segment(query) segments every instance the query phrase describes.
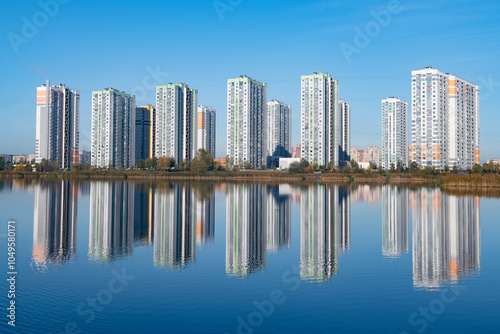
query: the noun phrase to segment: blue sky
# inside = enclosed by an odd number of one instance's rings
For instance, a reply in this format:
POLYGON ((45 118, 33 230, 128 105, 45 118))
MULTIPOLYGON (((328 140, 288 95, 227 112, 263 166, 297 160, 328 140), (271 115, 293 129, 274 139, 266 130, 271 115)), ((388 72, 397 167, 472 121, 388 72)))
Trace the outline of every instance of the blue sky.
POLYGON ((10 1, 4 4, 0 19, 1 93, 0 153, 13 154, 35 153, 35 133, 36 87, 49 79, 52 84, 63 83, 81 92, 80 116, 81 148, 90 149, 91 91, 111 87, 138 95, 138 104, 155 103, 154 85, 172 82, 183 82, 199 90, 199 103, 217 108, 217 156, 224 157, 226 150, 226 79, 245 74, 268 84, 268 100, 277 99, 292 105, 292 144, 300 143, 300 76, 314 72, 328 72, 339 81, 339 96, 351 104, 351 144, 360 148, 381 144, 381 115, 380 100, 389 96, 396 96, 410 102, 411 71, 429 66, 457 75, 480 86, 481 94, 481 160, 500 156, 499 106, 500 100, 500 2, 496 0, 471 1, 461 0, 422 1, 410 0, 279 1, 243 0, 169 1, 97 1, 59 0, 55 9, 54 0, 34 1, 10 1), (368 39, 356 41, 357 31, 369 31, 368 39), (348 45, 358 49, 347 57, 341 47, 348 45), (390 13, 378 24, 374 13, 390 13), (36 30, 22 28, 34 23, 36 30))

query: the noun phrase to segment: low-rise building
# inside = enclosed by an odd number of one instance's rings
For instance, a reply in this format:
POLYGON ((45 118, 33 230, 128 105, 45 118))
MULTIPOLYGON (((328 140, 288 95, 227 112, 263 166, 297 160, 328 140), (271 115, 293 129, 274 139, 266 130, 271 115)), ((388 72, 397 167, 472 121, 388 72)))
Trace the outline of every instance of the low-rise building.
POLYGON ((371 146, 373 147, 369 147, 365 150, 359 150, 355 148, 357 147, 351 147, 350 151, 351 153, 351 160, 355 160, 358 164, 362 162, 370 162, 374 163, 378 166, 376 167, 381 167, 382 165, 382 151, 375 146, 371 146))
POLYGON ((23 163, 28 162, 28 155, 13 155, 12 158, 12 163, 15 164, 23 163))
POLYGON ((280 158, 279 160, 279 164, 278 168, 281 170, 288 169, 290 165, 291 164, 295 162, 299 162, 300 164, 301 158, 280 158))

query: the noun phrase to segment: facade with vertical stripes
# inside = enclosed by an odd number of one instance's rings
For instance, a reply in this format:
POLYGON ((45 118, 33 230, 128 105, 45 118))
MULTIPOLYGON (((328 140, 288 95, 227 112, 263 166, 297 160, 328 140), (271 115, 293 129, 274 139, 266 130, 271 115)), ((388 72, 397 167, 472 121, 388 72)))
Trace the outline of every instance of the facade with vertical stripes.
POLYGON ((432 166, 442 169, 446 166, 451 168, 455 165, 460 169, 467 169, 480 162, 479 121, 479 86, 451 74, 445 73, 430 67, 412 72, 412 142, 410 146, 410 161, 415 161, 423 167, 432 166))
POLYGON ((61 84, 50 86, 48 79, 45 85, 37 86, 36 125, 36 162, 40 163, 42 159, 54 161, 60 161, 60 167, 63 169, 69 169, 73 163, 79 163, 79 113, 80 95, 79 91, 71 90, 66 86, 61 84))

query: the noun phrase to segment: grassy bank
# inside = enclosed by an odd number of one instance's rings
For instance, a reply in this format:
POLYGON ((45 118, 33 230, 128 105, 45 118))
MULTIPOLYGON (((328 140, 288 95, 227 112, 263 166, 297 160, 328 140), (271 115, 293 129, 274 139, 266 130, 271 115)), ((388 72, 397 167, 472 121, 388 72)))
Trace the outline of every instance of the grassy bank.
POLYGON ((241 171, 237 172, 225 172, 221 171, 204 173, 184 172, 138 171, 89 171, 44 173, 32 172, 18 172, 0 171, 0 179, 65 179, 88 180, 126 180, 159 182, 164 181, 205 181, 222 182, 227 181, 269 183, 306 183, 317 182, 342 184, 349 183, 388 184, 402 185, 406 184, 413 185, 432 185, 444 188, 469 189, 483 188, 500 189, 500 174, 474 174, 464 175, 450 174, 428 175, 421 173, 410 174, 390 173, 385 175, 377 173, 351 174, 334 173, 318 174, 310 174, 288 173, 268 171, 256 172, 241 171))

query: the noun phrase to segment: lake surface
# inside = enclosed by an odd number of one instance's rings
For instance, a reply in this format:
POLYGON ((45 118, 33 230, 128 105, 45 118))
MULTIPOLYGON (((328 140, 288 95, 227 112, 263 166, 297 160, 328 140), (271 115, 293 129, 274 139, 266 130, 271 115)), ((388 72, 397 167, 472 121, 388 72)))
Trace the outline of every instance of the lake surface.
POLYGON ((2 319, 0 333, 347 333, 500 333, 500 199, 474 196, 456 196, 444 194, 438 188, 412 188, 387 186, 279 185, 223 183, 158 183, 43 181, 12 180, 0 183, 0 240, 3 277, 7 277, 7 220, 16 220, 16 328, 7 325, 8 287, 4 278, 1 284, 2 319))

